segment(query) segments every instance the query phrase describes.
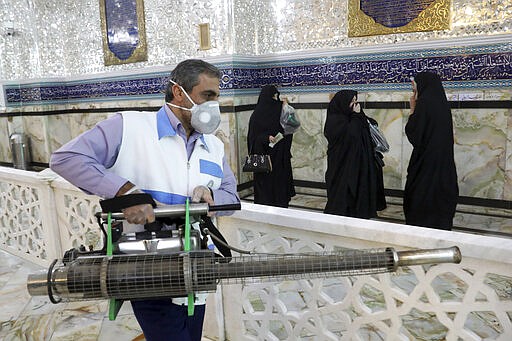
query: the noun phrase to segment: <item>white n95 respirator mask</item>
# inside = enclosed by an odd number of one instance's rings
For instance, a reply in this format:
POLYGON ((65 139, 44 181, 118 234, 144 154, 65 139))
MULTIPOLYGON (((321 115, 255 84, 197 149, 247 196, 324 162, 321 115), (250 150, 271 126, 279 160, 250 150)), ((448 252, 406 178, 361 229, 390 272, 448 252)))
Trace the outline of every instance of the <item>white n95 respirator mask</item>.
POLYGON ((197 105, 193 101, 187 93, 182 86, 171 80, 169 81, 174 84, 179 86, 193 105, 192 108, 187 108, 176 105, 171 103, 167 103, 168 105, 185 110, 191 111, 191 126, 198 132, 204 134, 210 134, 214 132, 218 127, 220 125, 221 119, 219 102, 215 101, 207 101, 201 104, 197 105))

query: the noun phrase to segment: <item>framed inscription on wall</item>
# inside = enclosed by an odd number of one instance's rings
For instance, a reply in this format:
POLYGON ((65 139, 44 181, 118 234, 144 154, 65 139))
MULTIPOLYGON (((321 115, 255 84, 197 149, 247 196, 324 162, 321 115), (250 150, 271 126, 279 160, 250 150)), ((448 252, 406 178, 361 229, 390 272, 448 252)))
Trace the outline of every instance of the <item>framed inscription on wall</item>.
POLYGON ((147 60, 147 46, 145 32, 144 5, 142 0, 100 0, 100 12, 103 44, 104 62, 105 65, 112 65, 138 62, 147 60))
POLYGON ((451 5, 450 0, 390 0, 386 1, 380 0, 348 0, 349 5, 348 12, 349 22, 348 37, 354 37, 367 36, 411 32, 442 30, 449 29, 451 20, 450 11, 451 5))

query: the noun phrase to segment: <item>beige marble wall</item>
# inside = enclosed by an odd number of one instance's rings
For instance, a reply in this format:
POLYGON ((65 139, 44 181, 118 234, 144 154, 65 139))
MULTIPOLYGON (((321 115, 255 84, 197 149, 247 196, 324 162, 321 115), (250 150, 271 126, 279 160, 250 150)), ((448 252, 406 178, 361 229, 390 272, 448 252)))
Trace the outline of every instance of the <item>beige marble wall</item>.
POLYGON ((504 178, 505 176, 504 198, 507 200, 512 200, 512 133, 508 133, 512 131, 512 109, 509 108, 507 118, 507 130, 506 143, 505 166, 505 173, 504 178))
POLYGON ((0 162, 12 162, 12 158, 10 149, 9 144, 9 139, 8 118, 6 117, 0 117, 0 162))
POLYGON ((48 116, 48 134, 49 152, 51 153, 70 140, 95 126, 99 122, 107 118, 115 113, 115 109, 112 113, 77 113, 48 116))
POLYGON ((10 143, 10 136, 14 133, 24 133, 23 120, 22 116, 12 116, 8 117, 2 116, 4 117, 0 117, 0 162, 12 163, 12 155, 10 143))
POLYGON ((230 167, 236 176, 238 171, 238 164, 237 160, 238 156, 238 144, 236 130, 236 114, 233 112, 228 112, 226 113, 221 113, 221 123, 218 129, 215 134, 224 144, 225 154, 230 167))
POLYGON ((24 116, 23 119, 24 132, 28 135, 31 151, 31 160, 34 162, 40 162, 44 163, 47 162, 49 153, 50 155, 49 143, 51 142, 49 138, 51 135, 51 131, 49 131, 49 127, 48 122, 51 117, 45 116, 24 116))
POLYGON ((301 122, 301 129, 293 135, 292 152, 292 163, 294 178, 298 180, 316 181, 323 182, 325 171, 327 164, 327 141, 323 134, 323 128, 326 114, 326 110, 317 110, 306 109, 302 110, 297 110, 297 115, 301 122))
POLYGON ((490 109, 462 109, 453 111, 455 134, 455 155, 461 195, 498 199, 503 199, 505 183, 505 170, 507 135, 507 122, 508 110, 490 109))
POLYGON ((252 173, 245 173, 241 171, 241 165, 246 155, 248 155, 247 142, 248 125, 249 121, 252 111, 244 111, 236 113, 237 130, 238 150, 238 154, 237 161, 238 159, 238 164, 236 168, 238 172, 238 182, 243 183, 252 180, 252 173))

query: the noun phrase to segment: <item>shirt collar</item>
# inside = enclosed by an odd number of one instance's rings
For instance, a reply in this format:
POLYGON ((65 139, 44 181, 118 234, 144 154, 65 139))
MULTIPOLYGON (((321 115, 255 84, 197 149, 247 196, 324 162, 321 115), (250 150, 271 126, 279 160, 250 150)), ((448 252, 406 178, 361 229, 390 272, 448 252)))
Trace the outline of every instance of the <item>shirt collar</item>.
POLYGON ((157 112, 157 127, 158 135, 159 139, 166 136, 175 136, 177 128, 177 121, 179 121, 170 110, 168 114, 165 105, 157 112))
POLYGON ((204 134, 200 134, 199 138, 198 138, 200 145, 202 145, 208 153, 209 151, 209 149, 204 137, 204 134))

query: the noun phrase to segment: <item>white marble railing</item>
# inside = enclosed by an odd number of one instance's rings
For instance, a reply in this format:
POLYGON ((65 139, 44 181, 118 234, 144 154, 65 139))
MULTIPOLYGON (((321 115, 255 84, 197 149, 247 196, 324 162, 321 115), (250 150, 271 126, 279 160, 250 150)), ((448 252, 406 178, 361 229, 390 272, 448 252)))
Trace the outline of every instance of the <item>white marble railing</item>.
MULTIPOLYGON (((463 256, 462 264, 443 264, 431 266, 416 266, 401 268, 397 273, 269 283, 221 284, 215 294, 210 296, 204 334, 218 340, 366 340, 375 339, 398 340, 512 340, 512 240, 372 221, 333 216, 312 212, 276 208, 244 203, 241 211, 230 217, 223 217, 218 220, 218 225, 230 243, 238 247, 259 252, 277 253, 315 251, 331 251, 342 248, 359 249, 393 247, 398 250, 459 246, 463 256)), ((86 195, 50 172, 35 173, 0 167, 0 248, 46 267, 53 259, 62 257, 62 251, 81 244, 99 246, 102 241, 93 214, 98 210, 97 197, 86 195)))
POLYGON ((98 198, 82 192, 49 170, 38 173, 4 167, 0 167, 0 248, 42 266, 48 266, 54 259, 62 257, 64 250, 82 245, 98 247, 102 246, 101 233, 94 217, 94 213, 99 211, 98 198))
MULTIPOLYGON (((332 251, 338 248, 365 249, 391 246, 397 250, 450 247, 455 245, 459 247, 463 256, 462 264, 443 264, 432 266, 413 266, 400 269, 397 273, 336 278, 292 281, 288 282, 222 286, 222 300, 225 338, 229 340, 462 340, 512 340, 512 240, 388 223, 327 215, 319 213, 277 208, 244 203, 241 211, 230 217, 222 217, 218 223, 227 240, 235 246, 259 252, 279 253, 313 251, 332 251)), ((207 324, 212 329, 209 333, 215 334, 214 326, 207 324)), ((219 307, 219 294, 215 299, 219 307)))

